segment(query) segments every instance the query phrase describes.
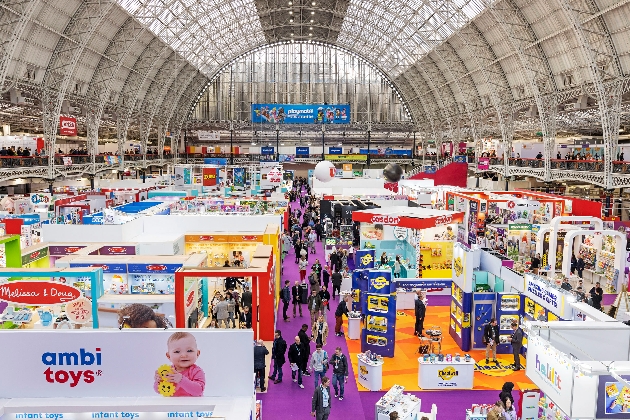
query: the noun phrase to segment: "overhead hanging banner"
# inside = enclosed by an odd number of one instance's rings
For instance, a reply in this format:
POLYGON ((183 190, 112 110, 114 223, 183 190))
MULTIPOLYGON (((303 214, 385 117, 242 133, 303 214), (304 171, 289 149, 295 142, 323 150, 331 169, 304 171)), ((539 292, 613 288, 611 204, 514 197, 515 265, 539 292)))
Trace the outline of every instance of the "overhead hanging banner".
POLYGON ((70 117, 60 116, 59 133, 63 136, 77 136, 77 127, 76 118, 70 117))
POLYGON ((208 131, 198 130, 197 134, 199 141, 219 141, 220 139, 220 132, 216 131, 208 131))
POLYGON ((320 104, 306 105, 284 104, 252 104, 252 123, 275 123, 279 124, 283 123, 290 124, 348 124, 350 121, 350 105, 328 105, 320 104))

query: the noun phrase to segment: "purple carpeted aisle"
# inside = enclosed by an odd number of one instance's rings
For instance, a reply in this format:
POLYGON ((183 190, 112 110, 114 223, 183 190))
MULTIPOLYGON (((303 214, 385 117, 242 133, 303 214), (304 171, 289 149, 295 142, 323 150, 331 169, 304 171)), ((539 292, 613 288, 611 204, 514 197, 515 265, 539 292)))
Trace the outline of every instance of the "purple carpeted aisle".
MULTIPOLYGON (((304 419, 310 418, 311 400, 314 389, 314 376, 303 377, 304 389, 300 389, 291 379, 291 372, 288 360, 283 369, 284 373, 283 383, 278 384, 268 383, 267 393, 260 393, 256 396, 262 401, 262 415, 265 420, 304 419)), ((465 410, 475 403, 490 403, 497 400, 498 391, 427 391, 412 393, 422 398, 422 410, 429 412, 433 403, 438 405, 438 420, 459 419, 465 418, 465 410)), ((350 363, 349 379, 345 391, 345 397, 343 401, 336 400, 332 402, 330 420, 374 420, 374 404, 385 392, 359 392, 350 363)), ((290 322, 282 321, 282 304, 279 304, 276 328, 281 330, 282 334, 288 345, 292 344, 303 322, 310 325, 310 317, 304 304, 303 309, 303 317, 292 318, 292 304, 289 309, 290 322)), ((330 304, 330 309, 327 313, 327 320, 330 331, 325 349, 331 357, 337 346, 341 347, 344 354, 349 355, 344 337, 335 337, 334 330, 335 319, 333 314, 339 300, 335 299, 330 304)), ((295 258, 292 248, 285 260, 282 281, 289 280, 292 287, 295 281, 299 279, 299 270, 294 262, 295 258)), ((308 254, 309 267, 317 257, 324 266, 324 260, 323 242, 318 242, 316 248, 316 254, 308 254)), ((447 305, 450 300, 441 297, 435 300, 445 301, 447 305)), ((267 372, 271 371, 273 366, 267 366, 267 372)), ((316 347, 311 343, 311 353, 316 347)), ((291 206, 296 209, 296 202, 291 206)))

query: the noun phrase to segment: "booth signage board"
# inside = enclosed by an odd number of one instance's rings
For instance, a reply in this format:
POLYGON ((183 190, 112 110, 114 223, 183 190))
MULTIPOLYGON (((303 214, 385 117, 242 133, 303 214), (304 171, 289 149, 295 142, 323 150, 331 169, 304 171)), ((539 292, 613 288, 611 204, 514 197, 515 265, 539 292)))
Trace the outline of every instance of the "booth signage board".
POLYGON ((252 104, 252 123, 318 124, 326 123, 331 124, 348 124, 350 121, 350 105, 334 105, 316 104, 308 105, 286 104, 252 104))
POLYGON ((128 264, 128 273, 151 273, 156 274, 175 273, 177 269, 183 266, 180 264, 128 264))
POLYGON ((24 255, 22 255, 22 266, 24 266, 33 262, 40 259, 48 256, 48 247, 44 247, 40 249, 24 255))
POLYGON ((81 245, 77 246, 50 246, 48 249, 50 255, 55 256, 60 256, 69 255, 74 253, 86 247, 85 245, 81 245))
POLYGON ((326 154, 325 156, 325 160, 332 161, 367 161, 367 155, 351 154, 342 155, 344 154, 337 155, 333 154, 326 154))
POLYGON ((31 203, 36 204, 50 204, 52 201, 52 195, 49 193, 31 193, 30 195, 30 199, 31 203))
MULTIPOLYGON (((627 386, 622 382, 609 375, 602 375, 598 377, 599 381, 597 397, 596 419, 630 419, 630 412, 624 412, 624 408, 626 404, 627 386)), ((630 375, 619 375, 626 381, 630 381, 630 375)))
POLYGON ((126 329, 110 331, 89 330, 73 331, 58 330, 50 331, 27 330, 21 331, 0 331, 0 342, 11 342, 11 346, 0 346, 0 369, 3 373, 3 379, 0 383, 0 394, 5 398, 70 398, 93 397, 107 398, 124 397, 159 397, 158 384, 165 394, 172 389, 173 384, 155 381, 157 369, 164 365, 184 369, 192 365, 196 367, 188 392, 176 385, 174 399, 180 396, 251 397, 253 364, 252 352, 253 330, 228 331, 212 330, 176 330, 126 329), (189 362, 177 360, 177 348, 193 348, 189 362), (224 363, 225 348, 230 348, 230 357, 235 363, 224 363), (16 383, 28 383, 29 387, 15 386, 16 383), (15 363, 17 357, 21 362, 15 363))
POLYGON ((480 157, 478 160, 478 169, 481 170, 487 170, 489 169, 490 159, 486 157, 480 157))
POLYGON ((261 147, 261 154, 264 155, 273 155, 275 152, 274 147, 261 147))
POLYGON ((209 164, 213 165, 224 166, 228 164, 228 159, 226 158, 204 158, 204 164, 209 164))
POLYGON ((198 129, 197 134, 199 141, 219 141, 220 139, 220 132, 216 131, 211 131, 199 130, 198 129))
POLYGON ((296 147, 296 155, 301 156, 308 156, 310 153, 310 148, 308 147, 296 147))
POLYGON ((527 274, 525 276, 525 295, 549 311, 564 319, 572 319, 572 308, 568 305, 566 303, 565 295, 559 290, 549 286, 543 281, 531 275, 527 274))
POLYGON ((526 374, 542 392, 546 395, 564 412, 571 416, 571 411, 573 388, 573 378, 574 374, 573 367, 569 359, 550 346, 546 348, 540 340, 529 340, 527 348, 527 353, 526 374))
POLYGON ((104 246, 98 250, 99 255, 136 255, 136 246, 104 246))
POLYGON ((22 305, 32 305, 36 306, 45 305, 51 305, 67 303, 77 299, 82 296, 81 290, 77 288, 63 283, 46 281, 35 281, 21 280, 7 283, 0 285, 0 301, 9 302, 22 305))
POLYGON ((391 270, 370 270, 368 273, 368 293, 377 294, 389 295, 393 291, 390 277, 391 275, 391 270))
MULTIPOLYGON (((166 412, 148 411, 109 411, 105 412, 101 411, 97 412, 63 412, 11 413, 5 413, 1 419, 6 420, 41 419, 72 420, 89 420, 100 419, 123 418, 138 420, 166 420, 176 418, 209 418, 212 420, 225 420, 225 417, 217 417, 213 416, 216 406, 212 405, 204 405, 202 410, 196 409, 185 411, 170 411, 166 412)), ((181 406, 176 407, 181 409, 181 406)))
POLYGON ((105 263, 101 264, 95 263, 70 263, 70 268, 83 268, 87 267, 102 268, 104 273, 127 273, 127 264, 105 263))
POLYGON ((329 154, 339 155, 342 154, 342 147, 329 147, 329 154))
POLYGON ((365 269, 374 268, 375 260, 375 250, 371 249, 365 249, 361 250, 357 250, 355 253, 355 263, 356 269, 365 269))
POLYGON ((184 185, 184 169, 185 168, 176 166, 174 169, 174 185, 178 187, 183 187, 184 185))
POLYGON ((396 288, 401 288, 411 290, 415 289, 419 289, 428 292, 440 292, 446 290, 450 296, 452 282, 451 280, 443 279, 438 279, 434 280, 428 279, 395 279, 394 284, 396 288))

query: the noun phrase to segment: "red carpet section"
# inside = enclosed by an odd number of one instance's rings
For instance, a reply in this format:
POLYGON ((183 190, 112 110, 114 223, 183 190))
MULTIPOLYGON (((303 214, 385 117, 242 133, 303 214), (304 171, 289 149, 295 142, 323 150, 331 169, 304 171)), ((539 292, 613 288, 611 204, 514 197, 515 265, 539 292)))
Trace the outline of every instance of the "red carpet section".
POLYGON ((410 179, 433 179, 436 186, 443 185, 448 185, 466 188, 467 184, 468 163, 452 163, 438 170, 434 173, 430 174, 422 172, 411 177, 410 179))

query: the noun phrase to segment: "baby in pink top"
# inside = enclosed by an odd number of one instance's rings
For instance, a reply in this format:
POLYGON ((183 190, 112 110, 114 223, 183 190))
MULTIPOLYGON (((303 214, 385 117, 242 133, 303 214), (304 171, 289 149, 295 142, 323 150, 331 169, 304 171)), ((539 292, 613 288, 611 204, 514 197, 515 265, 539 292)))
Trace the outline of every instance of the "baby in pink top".
POLYGON ((169 338, 167 342, 168 351, 166 355, 172 365, 173 372, 165 375, 164 380, 157 371, 155 372, 154 389, 158 393, 158 385, 163 380, 176 384, 176 390, 173 396, 192 396, 197 397, 202 396, 205 388, 205 374, 203 370, 195 364, 200 354, 195 337, 191 334, 187 332, 175 332, 169 338))

